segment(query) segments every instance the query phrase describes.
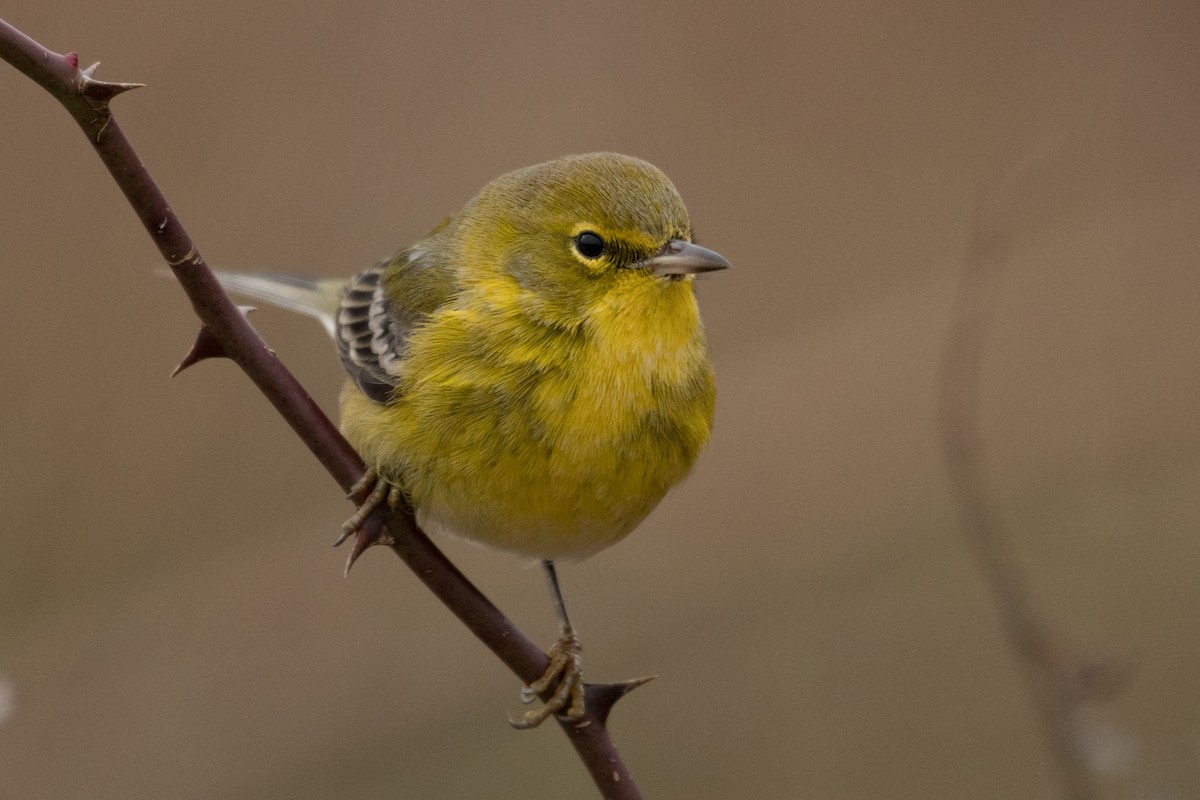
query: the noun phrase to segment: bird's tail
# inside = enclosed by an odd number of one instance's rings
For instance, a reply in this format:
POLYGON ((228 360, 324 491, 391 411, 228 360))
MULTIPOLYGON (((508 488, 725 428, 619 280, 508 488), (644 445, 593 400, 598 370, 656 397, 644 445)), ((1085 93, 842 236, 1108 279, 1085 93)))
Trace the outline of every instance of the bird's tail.
POLYGON ((241 273, 214 270, 214 274, 226 290, 261 300, 286 309, 317 318, 333 338, 337 335, 335 318, 345 281, 340 279, 324 280, 305 276, 286 274, 241 273))

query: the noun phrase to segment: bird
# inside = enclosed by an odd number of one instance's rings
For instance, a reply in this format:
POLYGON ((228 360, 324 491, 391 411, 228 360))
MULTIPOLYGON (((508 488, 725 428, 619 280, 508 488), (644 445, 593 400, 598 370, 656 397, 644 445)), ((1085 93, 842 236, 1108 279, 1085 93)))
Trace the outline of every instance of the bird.
POLYGON ((546 704, 510 721, 517 728, 533 728, 553 714, 577 721, 585 714, 580 639, 566 611, 555 563, 583 559, 623 539, 688 472, 711 436, 715 406, 715 375, 694 287, 696 276, 730 267, 725 257, 694 242, 690 217, 676 188, 662 171, 637 157, 604 152, 562 157, 501 175, 417 242, 347 281, 288 275, 214 271, 226 289, 317 318, 332 338, 347 378, 340 397, 341 429, 368 467, 350 496, 367 497, 343 527, 342 539, 360 530, 373 508, 407 501, 423 530, 461 538, 543 563, 561 627, 546 675, 522 689, 523 702, 554 688, 546 704))

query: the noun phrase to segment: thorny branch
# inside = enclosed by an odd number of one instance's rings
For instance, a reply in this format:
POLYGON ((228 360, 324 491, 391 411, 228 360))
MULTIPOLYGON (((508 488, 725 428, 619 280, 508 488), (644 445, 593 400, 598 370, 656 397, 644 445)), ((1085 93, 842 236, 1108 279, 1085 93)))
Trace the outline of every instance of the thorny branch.
MULTIPOLYGON (((110 99, 141 84, 102 82, 93 77, 96 65, 80 71, 75 53, 59 54, 49 50, 0 19, 0 56, 60 101, 86 135, 187 294, 204 328, 181 368, 206 357, 223 356, 232 359, 257 386, 345 491, 363 474, 363 462, 293 376, 286 369, 220 287, 197 248, 149 174, 109 110, 110 99)), ((386 543, 430 590, 510 669, 527 685, 541 676, 549 664, 548 656, 524 635, 448 561, 416 525, 410 511, 379 509, 370 524, 377 533, 383 526, 389 534, 378 540, 358 539, 354 556, 367 544, 386 543)), ((624 684, 587 686, 587 715, 577 723, 559 722, 603 796, 612 800, 638 800, 641 796, 604 725, 613 704, 643 680, 624 684)))

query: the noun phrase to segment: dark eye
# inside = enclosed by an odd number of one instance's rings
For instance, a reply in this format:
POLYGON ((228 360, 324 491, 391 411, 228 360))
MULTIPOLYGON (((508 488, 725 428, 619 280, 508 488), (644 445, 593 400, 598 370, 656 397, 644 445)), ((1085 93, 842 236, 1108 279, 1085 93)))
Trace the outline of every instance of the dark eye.
POLYGON ((596 259, 603 255, 605 248, 605 242, 602 237, 591 231, 584 231, 575 237, 574 241, 576 250, 585 258, 590 259, 596 259))

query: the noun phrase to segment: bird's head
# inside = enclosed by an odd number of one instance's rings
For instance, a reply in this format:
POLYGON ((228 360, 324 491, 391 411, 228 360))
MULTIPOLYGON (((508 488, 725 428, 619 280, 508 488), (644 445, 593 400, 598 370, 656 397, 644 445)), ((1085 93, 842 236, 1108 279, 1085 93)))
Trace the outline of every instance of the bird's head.
POLYGON ((659 169, 640 159, 606 152, 565 157, 512 172, 495 179, 464 209, 456 237, 468 282, 477 277, 490 283, 498 279, 520 292, 522 307, 531 315, 551 324, 577 325, 597 303, 618 302, 624 294, 654 305, 654 297, 692 301, 692 275, 731 266, 717 253, 694 244, 688 213, 675 187, 659 169))

